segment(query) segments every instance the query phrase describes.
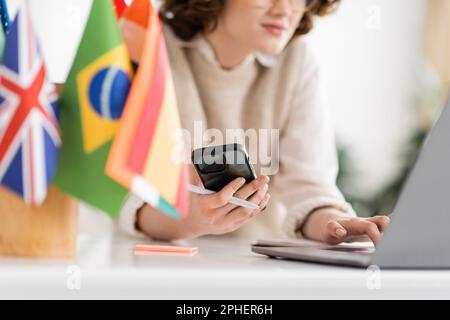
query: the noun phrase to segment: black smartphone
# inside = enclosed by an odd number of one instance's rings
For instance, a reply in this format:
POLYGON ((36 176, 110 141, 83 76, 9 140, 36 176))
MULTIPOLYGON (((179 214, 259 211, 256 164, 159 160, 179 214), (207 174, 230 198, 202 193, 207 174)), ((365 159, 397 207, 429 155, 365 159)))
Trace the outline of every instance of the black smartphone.
POLYGON ((194 150, 192 153, 192 161, 201 180, 205 188, 217 192, 229 183, 238 177, 242 177, 246 179, 246 183, 253 181, 256 177, 255 171, 251 163, 248 155, 243 145, 235 143, 236 144, 231 144, 216 146, 210 146, 194 150))

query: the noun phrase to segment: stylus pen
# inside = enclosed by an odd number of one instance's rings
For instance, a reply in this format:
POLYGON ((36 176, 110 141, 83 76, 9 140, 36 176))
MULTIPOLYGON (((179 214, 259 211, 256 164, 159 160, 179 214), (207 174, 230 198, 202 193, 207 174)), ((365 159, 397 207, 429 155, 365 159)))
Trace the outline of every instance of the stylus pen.
MULTIPOLYGON (((254 210, 259 208, 259 206, 253 203, 236 197, 232 197, 229 201, 229 203, 239 206, 251 209, 255 209, 254 210)), ((199 194, 204 195, 214 194, 215 192, 211 190, 206 189, 190 184, 188 186, 188 191, 199 194)))

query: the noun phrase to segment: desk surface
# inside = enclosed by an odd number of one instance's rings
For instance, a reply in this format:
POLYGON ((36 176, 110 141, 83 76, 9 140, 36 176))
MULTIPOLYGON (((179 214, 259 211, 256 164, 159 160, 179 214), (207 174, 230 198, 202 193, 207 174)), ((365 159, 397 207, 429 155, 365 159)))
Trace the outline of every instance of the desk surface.
POLYGON ((134 299, 351 299, 377 299, 408 298, 435 299, 450 298, 450 271, 378 271, 329 266, 272 259, 254 254, 250 251, 249 241, 218 238, 204 238, 191 241, 184 244, 199 247, 199 253, 194 257, 180 256, 136 256, 133 252, 134 244, 143 242, 120 237, 79 235, 78 257, 75 261, 41 260, 14 258, 0 258, 0 299, 16 298, 63 299, 117 298, 134 299))

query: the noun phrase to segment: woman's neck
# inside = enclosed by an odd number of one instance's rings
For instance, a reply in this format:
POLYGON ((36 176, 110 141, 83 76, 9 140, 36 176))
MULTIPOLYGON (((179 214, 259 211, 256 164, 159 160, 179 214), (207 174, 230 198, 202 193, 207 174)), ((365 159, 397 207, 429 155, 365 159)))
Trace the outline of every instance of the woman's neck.
POLYGON ((236 42, 230 34, 226 31, 224 27, 220 25, 212 32, 204 35, 206 39, 212 47, 216 58, 218 62, 222 68, 227 70, 232 69, 238 65, 246 59, 252 52, 247 48, 236 42))

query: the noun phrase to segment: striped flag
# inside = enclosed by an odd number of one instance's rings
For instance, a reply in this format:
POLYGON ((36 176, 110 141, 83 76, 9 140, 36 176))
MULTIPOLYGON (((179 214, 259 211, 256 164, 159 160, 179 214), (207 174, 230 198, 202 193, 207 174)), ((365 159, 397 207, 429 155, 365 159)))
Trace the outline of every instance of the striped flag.
POLYGON ((118 18, 122 17, 122 16, 124 12, 127 7, 127 6, 124 0, 114 0, 114 5, 116 12, 116 14, 118 18))
POLYGON ((60 131, 58 123, 58 113, 57 98, 55 88, 47 81, 45 65, 30 19, 28 1, 24 1, 15 20, 10 27, 6 40, 4 58, 0 70, 0 183, 23 198, 27 204, 36 205, 42 204, 46 197, 49 185, 56 171, 60 142, 60 131))
MULTIPOLYGON (((107 165, 107 174, 151 205, 161 210, 173 218, 180 218, 186 216, 188 212, 188 195, 187 186, 188 182, 187 167, 174 159, 173 155, 179 146, 183 146, 182 137, 177 140, 172 138, 173 133, 181 127, 166 47, 162 32, 162 26, 159 20, 157 13, 148 0, 134 0, 125 13, 122 22, 122 32, 132 60, 138 65, 137 71, 120 124, 119 129, 112 146, 107 165)), ((178 148, 181 160, 182 148, 178 148)))

